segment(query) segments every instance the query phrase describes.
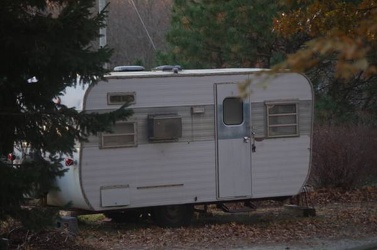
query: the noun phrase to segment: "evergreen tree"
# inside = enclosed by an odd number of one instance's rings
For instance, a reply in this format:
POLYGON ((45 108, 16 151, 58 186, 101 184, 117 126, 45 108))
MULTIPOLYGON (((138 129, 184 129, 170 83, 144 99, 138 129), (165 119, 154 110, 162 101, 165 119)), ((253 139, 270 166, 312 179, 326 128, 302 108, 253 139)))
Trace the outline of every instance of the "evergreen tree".
POLYGON ((25 195, 33 193, 41 198, 52 186, 52 179, 56 176, 64 174, 61 168, 59 155, 70 154, 74 151, 75 141, 86 140, 90 134, 94 134, 98 131, 108 131, 111 123, 119 119, 126 119, 131 112, 123 108, 106 114, 88 114, 52 101, 64 93, 65 88, 80 85, 91 85, 102 79, 107 71, 103 66, 110 58, 112 50, 107 47, 97 48, 93 47, 93 41, 99 38, 99 29, 104 26, 104 21, 107 14, 105 10, 100 13, 93 13, 95 0, 3 0, 0 6, 0 53, 2 57, 0 65, 0 153, 3 158, 0 162, 0 220, 10 216, 21 219, 25 223, 31 220, 30 213, 21 209, 25 195), (33 157, 31 161, 25 161, 18 167, 3 159, 7 154, 13 151, 13 145, 27 145, 37 157, 33 157), (51 156, 48 161, 41 156, 51 156))
POLYGON ((186 67, 194 67, 199 68, 206 67, 210 68, 215 67, 268 67, 273 63, 274 57, 278 58, 279 42, 272 30, 273 19, 277 14, 279 5, 274 1, 269 1, 257 0, 252 2, 233 0, 224 0, 220 1, 216 0, 191 0, 187 1, 179 0, 175 0, 173 6, 172 13, 171 28, 167 35, 167 40, 172 47, 171 52, 165 55, 160 55, 160 61, 169 60, 173 63, 181 64, 186 67))

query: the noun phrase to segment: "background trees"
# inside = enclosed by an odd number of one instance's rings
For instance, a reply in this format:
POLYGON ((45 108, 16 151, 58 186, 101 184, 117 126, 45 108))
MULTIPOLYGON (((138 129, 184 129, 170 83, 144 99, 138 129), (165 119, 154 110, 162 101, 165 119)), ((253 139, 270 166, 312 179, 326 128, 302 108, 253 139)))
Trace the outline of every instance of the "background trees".
POLYGON ((167 34, 167 40, 171 46, 171 50, 159 59, 169 61, 170 59, 171 63, 180 64, 186 67, 196 68, 243 67, 269 67, 278 58, 279 46, 279 41, 276 36, 272 31, 272 19, 277 15, 278 7, 275 1, 253 1, 252 4, 242 1, 216 1, 212 0, 194 1, 182 1, 178 0, 173 2, 171 26, 167 34))
POLYGON ((80 136, 74 130, 73 123, 61 124, 60 115, 64 114, 73 118, 66 109, 57 109, 53 99, 62 93, 66 87, 77 85, 77 74, 86 82, 94 82, 106 72, 102 65, 111 56, 111 51, 108 47, 94 50, 89 46, 92 40, 98 37, 98 29, 102 24, 105 13, 92 17, 90 10, 93 1, 68 1, 58 5, 59 1, 35 1, 31 4, 27 1, 19 0, 15 1, 8 1, 1 6, 0 11, 1 16, 0 37, 1 46, 0 52, 5 59, 0 62, 0 104, 1 126, 0 135, 2 139, 0 145, 0 152, 4 155, 10 152, 13 147, 13 141, 22 140, 28 140, 33 136, 33 146, 39 147, 43 146, 48 147, 53 143, 58 147, 59 139, 64 140, 62 127, 55 130, 47 130, 54 134, 55 141, 47 137, 44 128, 59 126, 69 127, 70 137, 80 136), (34 77, 34 81, 28 80, 34 77))
POLYGON ((82 0, 78 1, 64 0, 37 0, 33 1, 23 0, 4 0, 0 6, 0 53, 2 57, 0 64, 0 175, 2 179, 0 183, 0 220, 9 215, 21 219, 25 224, 31 219, 27 211, 20 209, 26 195, 32 192, 41 197, 51 188, 53 177, 62 174, 59 156, 73 153, 76 140, 85 140, 89 134, 109 129, 109 124, 118 119, 124 119, 131 113, 123 109, 118 110, 108 114, 87 114, 53 101, 57 97, 64 93, 65 88, 80 85, 88 85, 95 84, 107 71, 103 66, 110 58, 112 50, 107 47, 101 48, 95 48, 91 46, 92 41, 98 38, 99 29, 102 25, 107 12, 102 12, 97 15, 93 15, 94 0, 82 0), (13 166, 4 159, 8 153, 12 153, 14 144, 30 148, 34 155, 32 159, 24 162, 19 166, 13 166), (46 156, 50 156, 50 161, 45 160, 46 156))

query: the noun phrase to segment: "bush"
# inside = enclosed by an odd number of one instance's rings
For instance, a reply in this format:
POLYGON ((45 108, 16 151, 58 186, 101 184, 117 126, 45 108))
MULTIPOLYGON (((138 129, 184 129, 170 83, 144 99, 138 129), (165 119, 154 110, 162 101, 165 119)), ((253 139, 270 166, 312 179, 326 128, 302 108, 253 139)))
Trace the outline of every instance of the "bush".
POLYGON ((374 128, 363 126, 316 126, 314 130, 312 168, 309 183, 317 187, 350 189, 363 184, 367 181, 373 179, 377 176, 376 166, 377 162, 377 133, 374 128))

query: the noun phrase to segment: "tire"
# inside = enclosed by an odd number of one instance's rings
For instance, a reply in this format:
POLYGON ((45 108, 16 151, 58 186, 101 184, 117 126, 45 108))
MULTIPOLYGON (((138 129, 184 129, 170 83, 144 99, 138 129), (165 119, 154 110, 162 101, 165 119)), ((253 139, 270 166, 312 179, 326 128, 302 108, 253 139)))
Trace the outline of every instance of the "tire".
POLYGON ((129 209, 131 210, 119 211, 105 212, 104 215, 109 218, 114 222, 119 223, 136 223, 139 221, 141 214, 141 212, 135 209, 129 209))
POLYGON ((155 222, 158 226, 166 228, 167 227, 171 228, 184 227, 189 225, 193 216, 194 209, 193 205, 184 204, 186 205, 172 205, 156 207, 153 209, 152 214, 153 218, 155 222))

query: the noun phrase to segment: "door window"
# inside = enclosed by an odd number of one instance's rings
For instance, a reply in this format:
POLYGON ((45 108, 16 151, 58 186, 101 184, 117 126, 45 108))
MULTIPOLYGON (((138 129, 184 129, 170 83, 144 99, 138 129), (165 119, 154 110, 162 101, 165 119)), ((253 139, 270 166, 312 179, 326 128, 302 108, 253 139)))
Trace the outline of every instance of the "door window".
POLYGON ((224 124, 229 125, 239 125, 244 122, 243 121, 243 103, 242 99, 235 97, 230 97, 223 100, 223 120, 224 124))

